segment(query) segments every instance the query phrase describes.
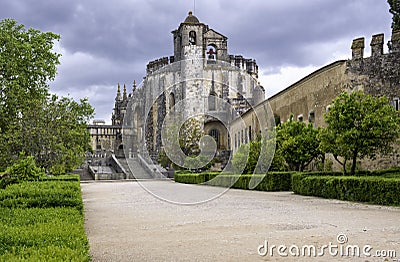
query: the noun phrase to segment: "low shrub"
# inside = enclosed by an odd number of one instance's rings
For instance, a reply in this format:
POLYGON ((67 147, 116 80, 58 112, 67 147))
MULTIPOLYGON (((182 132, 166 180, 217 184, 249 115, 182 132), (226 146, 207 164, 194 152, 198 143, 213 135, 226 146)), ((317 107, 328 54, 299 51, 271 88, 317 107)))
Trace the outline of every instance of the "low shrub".
POLYGON ((298 194, 335 199, 385 205, 400 205, 400 194, 398 194, 400 187, 400 178, 390 178, 371 176, 364 176, 360 177, 354 176, 305 176, 302 174, 296 174, 292 176, 293 191, 298 194))
POLYGON ((41 168, 37 167, 35 160, 33 156, 24 156, 22 152, 19 158, 16 163, 6 169, 6 171, 1 175, 0 184, 0 188, 5 188, 8 184, 18 183, 22 181, 29 181, 36 180, 40 178, 45 176, 45 171, 41 168))
POLYGON ((43 208, 52 207, 73 207, 83 212, 83 207, 79 182, 73 181, 50 181, 32 182, 26 181, 18 184, 9 185, 6 189, 0 191, 0 207, 19 208, 24 208, 39 207, 43 208))
POLYGON ((10 261, 21 260, 29 258, 30 261, 88 261, 88 242, 84 231, 83 218, 81 214, 78 210, 71 208, 58 208, 0 208, 0 244, 0 261, 10 261))
POLYGON ((291 175, 295 172, 268 172, 267 174, 263 175, 242 174, 242 175, 229 174, 225 173, 221 174, 217 172, 211 173, 202 173, 196 174, 188 173, 175 175, 175 181, 180 183, 195 184, 205 184, 215 186, 230 187, 240 189, 249 189, 250 180, 253 177, 260 179, 262 178, 261 182, 254 188, 255 190, 266 191, 291 191, 291 175))
POLYGON ((83 207, 79 181, 75 176, 69 176, 64 179, 75 179, 72 181, 62 181, 61 178, 55 181, 50 178, 49 181, 25 181, 20 183, 7 186, 8 187, 0 191, 0 261, 90 261, 88 241, 84 229, 83 207))
POLYGON ((376 170, 371 172, 371 175, 376 176, 393 177, 400 177, 400 167, 393 167, 393 168, 381 170, 376 170))
POLYGON ((40 181, 75 181, 80 182, 80 176, 75 174, 65 174, 67 175, 53 176, 47 176, 41 177, 37 180, 40 181))

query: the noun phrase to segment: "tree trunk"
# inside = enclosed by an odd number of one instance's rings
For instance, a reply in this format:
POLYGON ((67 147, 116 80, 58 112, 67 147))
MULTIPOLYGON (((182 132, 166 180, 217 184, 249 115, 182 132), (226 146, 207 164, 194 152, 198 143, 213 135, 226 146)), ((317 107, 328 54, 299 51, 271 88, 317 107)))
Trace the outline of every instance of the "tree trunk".
POLYGON ((343 166, 344 176, 348 175, 347 174, 346 167, 347 159, 344 159, 343 164, 343 166))
POLYGON ((354 151, 353 156, 351 169, 350 174, 352 176, 354 176, 357 162, 357 158, 358 152, 356 151, 354 151))

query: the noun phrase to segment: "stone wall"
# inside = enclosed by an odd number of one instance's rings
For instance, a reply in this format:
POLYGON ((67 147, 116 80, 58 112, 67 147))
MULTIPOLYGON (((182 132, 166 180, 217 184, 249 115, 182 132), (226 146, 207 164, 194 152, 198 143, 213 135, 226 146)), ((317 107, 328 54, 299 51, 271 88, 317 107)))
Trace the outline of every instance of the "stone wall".
MULTIPOLYGON (((280 118, 281 122, 287 121, 292 113, 295 120, 313 123, 317 127, 326 125, 323 116, 336 96, 345 91, 362 90, 374 96, 387 96, 395 107, 399 110, 400 84, 400 30, 393 33, 390 43, 390 52, 386 54, 383 52, 384 34, 373 35, 371 43, 371 57, 364 58, 365 38, 355 39, 352 44, 352 59, 337 61, 314 72, 261 103, 265 106, 270 105, 274 114, 280 118)), ((243 114, 241 118, 233 121, 230 126, 231 142, 232 151, 235 151, 240 144, 249 141, 253 134, 249 134, 249 129, 253 132, 259 132, 255 119, 257 119, 256 107, 243 114)), ((360 162, 360 168, 371 170, 381 168, 387 168, 400 165, 400 146, 397 146, 397 153, 392 154, 385 157, 379 157, 375 160, 365 160, 360 162)))
POLYGON ((316 71, 277 94, 271 97, 265 102, 270 104, 273 112, 284 122, 288 120, 291 114, 293 114, 295 120, 314 123, 315 126, 324 126, 325 124, 323 116, 327 110, 332 101, 337 95, 346 90, 348 82, 348 78, 345 73, 346 67, 346 61, 342 60, 326 66, 316 71))

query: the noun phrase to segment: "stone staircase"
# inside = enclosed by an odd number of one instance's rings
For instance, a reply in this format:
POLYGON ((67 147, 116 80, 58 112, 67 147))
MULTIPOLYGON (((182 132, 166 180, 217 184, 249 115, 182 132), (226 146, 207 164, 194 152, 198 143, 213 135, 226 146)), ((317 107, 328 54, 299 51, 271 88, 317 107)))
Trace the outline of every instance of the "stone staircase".
POLYGON ((126 173, 128 179, 153 179, 152 175, 142 167, 137 159, 131 158, 118 158, 118 160, 122 167, 125 169, 126 173))
POLYGON ((81 168, 79 168, 70 173, 74 174, 78 174, 80 177, 80 181, 87 181, 94 180, 94 179, 90 173, 88 172, 88 168, 89 167, 85 166, 81 168))

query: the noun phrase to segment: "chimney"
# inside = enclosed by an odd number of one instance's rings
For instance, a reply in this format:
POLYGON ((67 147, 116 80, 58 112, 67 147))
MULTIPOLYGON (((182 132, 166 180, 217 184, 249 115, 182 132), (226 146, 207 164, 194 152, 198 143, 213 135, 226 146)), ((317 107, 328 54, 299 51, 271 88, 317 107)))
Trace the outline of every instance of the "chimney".
POLYGON ((383 54, 384 36, 384 34, 376 34, 378 35, 373 35, 372 38, 370 45, 371 47, 371 56, 374 57, 379 56, 383 54))
POLYGON ((365 43, 364 45, 365 40, 362 36, 361 38, 354 39, 351 47, 352 51, 352 59, 361 59, 363 58, 365 43))

